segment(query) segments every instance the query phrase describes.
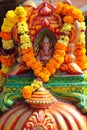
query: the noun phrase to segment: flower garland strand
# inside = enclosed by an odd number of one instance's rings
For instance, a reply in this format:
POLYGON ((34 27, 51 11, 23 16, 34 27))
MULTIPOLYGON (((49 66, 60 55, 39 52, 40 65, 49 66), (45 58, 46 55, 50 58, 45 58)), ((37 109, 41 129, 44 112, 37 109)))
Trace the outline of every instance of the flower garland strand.
POLYGON ((84 16, 82 15, 82 11, 74 6, 67 4, 66 4, 62 2, 58 2, 58 4, 56 8, 56 13, 62 15, 63 17, 63 21, 66 23, 74 23, 76 19, 77 20, 80 22, 82 22, 84 20, 84 16))
POLYGON ((47 82, 48 81, 50 76, 55 73, 56 69, 58 69, 63 62, 64 61, 65 51, 67 46, 69 42, 69 36, 67 35, 71 29, 72 25, 68 23, 65 23, 62 28, 61 33, 66 32, 66 36, 64 33, 65 36, 61 35, 59 41, 58 39, 58 43, 56 43, 55 47, 55 51, 53 56, 48 62, 46 65, 46 67, 43 67, 41 62, 36 59, 34 54, 32 45, 30 40, 28 28, 26 21, 22 21, 17 24, 17 28, 18 34, 22 34, 20 36, 20 42, 19 44, 21 45, 20 48, 21 46, 21 51, 23 55, 22 57, 24 62, 25 62, 27 66, 32 68, 34 71, 34 75, 42 79, 42 80, 43 81, 34 80, 36 81, 32 83, 31 86, 25 86, 23 89, 22 94, 23 92, 23 97, 26 98, 32 97, 31 96, 33 91, 34 91, 38 88, 42 86, 42 81, 44 82, 47 82), (25 41, 23 40, 21 40, 21 39, 25 39, 25 41), (40 84, 41 85, 36 85, 36 84, 40 84), (23 30, 22 32, 20 31, 23 30))
POLYGON ((86 56, 85 52, 86 54, 85 41, 85 31, 86 29, 85 22, 81 22, 80 25, 80 30, 81 28, 80 34, 78 40, 76 44, 75 53, 76 58, 76 62, 80 67, 83 71, 84 70, 87 69, 87 60, 86 56))
POLYGON ((64 23, 70 23, 74 24, 76 20, 80 23, 80 31, 81 29, 79 37, 80 38, 76 41, 75 46, 76 44, 75 49, 76 63, 79 65, 82 70, 83 70, 87 69, 87 60, 86 56, 85 52, 86 54, 85 41, 85 32, 86 28, 84 20, 84 16, 82 15, 82 11, 74 6, 68 5, 70 4, 65 4, 61 2, 59 2, 56 9, 56 13, 63 16, 63 19, 64 23))
MULTIPOLYGON (((22 40, 22 43, 20 39, 21 48, 23 56, 22 55, 23 60, 26 64, 27 66, 32 68, 34 71, 34 75, 42 79, 43 82, 47 82, 48 81, 50 76, 55 73, 55 72, 60 66, 63 62, 64 61, 65 51, 69 41, 69 37, 67 36, 60 36, 60 38, 56 44, 55 47, 55 51, 53 56, 48 62, 46 65, 46 67, 43 67, 42 63, 35 58, 35 55, 33 51, 33 47, 31 46, 31 42, 30 42, 27 44, 24 41, 24 45, 23 42, 22 40), (26 45, 25 47, 25 43, 26 44, 26 45)), ((70 25, 72 24, 66 24, 68 23, 64 24, 62 28, 62 32, 67 29, 67 32, 66 33, 70 31, 72 26, 70 25), (68 25, 68 28, 65 27, 68 25)), ((25 36, 25 34, 26 33, 24 33, 19 37, 21 38, 25 36)), ((30 39, 28 36, 25 37, 28 37, 29 38, 28 41, 30 41, 30 39)), ((20 28, 18 25, 18 29, 20 28)), ((26 21, 25 23, 27 24, 26 21)), ((26 36, 27 35, 29 34, 26 34, 26 36)))
MULTIPOLYGON (((31 97, 33 91, 35 91, 40 87, 41 87, 43 83, 41 82, 47 82, 48 81, 50 76, 55 73, 55 72, 60 66, 64 61, 64 59, 66 48, 69 43, 69 33, 72 27, 72 24, 74 24, 75 20, 78 20, 80 23, 83 22, 84 18, 81 11, 73 6, 59 2, 57 8, 56 7, 56 12, 57 14, 62 16, 63 18, 63 22, 64 22, 63 26, 61 30, 61 34, 59 39, 56 44, 55 47, 54 55, 52 57, 48 62, 44 68, 42 65, 42 63, 35 58, 35 53, 34 55, 32 44, 30 39, 28 26, 26 22, 26 18, 27 14, 26 10, 21 6, 17 7, 13 12, 12 10, 7 12, 6 17, 4 20, 2 27, 2 31, 0 34, 0 35, 2 38, 2 42, 4 50, 9 50, 13 48, 14 48, 13 40, 12 38, 11 31, 15 24, 17 25, 17 32, 20 38, 19 45, 21 49, 22 54, 23 54, 22 58, 28 67, 31 67, 34 71, 34 75, 42 79, 42 81, 34 80, 31 86, 25 86, 23 89, 22 93, 24 98, 28 98, 31 97), (29 93, 26 93, 27 92, 29 93)), ((0 56, 0 62, 2 63, 2 67, 0 71, 0 77, 4 77, 4 73, 8 73, 10 69, 13 65, 15 61, 15 53, 14 55, 10 54, 12 55, 7 54, 6 56, 4 55, 0 56), (7 61, 9 62, 6 62, 7 61)), ((82 28, 81 34, 80 37, 81 40, 81 36, 85 34, 82 33, 84 32, 82 28)), ((84 42, 80 40, 80 42, 81 42, 83 43, 84 42)), ((77 47, 78 49, 78 44, 77 47)))
POLYGON ((15 48, 12 36, 12 30, 15 24, 19 22, 20 20, 25 19, 25 18, 27 15, 27 13, 22 6, 17 7, 14 11, 12 10, 11 10, 6 13, 6 19, 5 17, 1 28, 0 37, 2 37, 2 55, 0 57, 1 66, 0 73, 0 88, 1 88, 6 80, 6 74, 10 71, 12 66, 14 65, 15 61, 15 53, 16 53, 14 48, 15 48))

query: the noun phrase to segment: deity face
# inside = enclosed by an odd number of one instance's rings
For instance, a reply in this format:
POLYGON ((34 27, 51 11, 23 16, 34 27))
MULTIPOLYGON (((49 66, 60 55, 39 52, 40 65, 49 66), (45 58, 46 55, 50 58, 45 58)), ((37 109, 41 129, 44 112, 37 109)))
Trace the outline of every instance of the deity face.
POLYGON ((45 37, 42 42, 42 48, 45 49, 49 49, 51 45, 50 42, 49 38, 45 37))

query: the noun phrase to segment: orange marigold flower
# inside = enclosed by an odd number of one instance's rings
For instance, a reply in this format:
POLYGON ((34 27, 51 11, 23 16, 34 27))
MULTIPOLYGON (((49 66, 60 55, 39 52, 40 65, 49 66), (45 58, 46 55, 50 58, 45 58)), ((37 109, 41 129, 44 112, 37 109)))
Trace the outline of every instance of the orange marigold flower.
POLYGON ((57 14, 61 13, 62 10, 64 6, 65 5, 61 2, 59 2, 56 8, 56 13, 59 13, 57 14))
POLYGON ((46 74, 43 78, 43 82, 45 82, 49 81, 49 76, 47 75, 46 74))
POLYGON ((36 64, 36 59, 34 58, 31 59, 26 62, 26 64, 27 66, 32 68, 32 65, 35 64, 36 64))
POLYGON ((39 73, 40 74, 42 70, 42 68, 38 68, 40 69, 35 69, 34 71, 34 75, 38 77, 39 73))
POLYGON ((56 72, 56 68, 52 65, 54 64, 47 63, 46 68, 51 72, 49 73, 54 74, 56 72))
POLYGON ((22 94, 25 99, 27 99, 31 97, 33 91, 33 87, 31 86, 25 86, 22 91, 22 94))
POLYGON ((60 63, 55 60, 54 61, 52 66, 56 69, 58 69, 60 67, 60 63))
POLYGON ((77 55, 76 60, 84 62, 87 60, 86 55, 80 55, 82 56, 78 56, 77 55))
POLYGON ((84 16, 80 15, 82 16, 78 16, 77 18, 79 22, 85 21, 84 20, 84 16))
POLYGON ((67 14, 70 8, 70 5, 66 4, 64 4, 64 6, 62 10, 62 14, 64 15, 68 15, 67 14))
POLYGON ((66 50, 66 45, 61 43, 56 43, 55 47, 55 51, 57 49, 63 50, 66 50))
POLYGON ((3 40, 10 40, 12 37, 11 32, 0 32, 0 38, 1 36, 3 40))
POLYGON ((49 75, 45 74, 43 73, 45 72, 41 72, 41 74, 40 72, 38 76, 44 81, 42 82, 45 82, 49 81, 49 75))
POLYGON ((21 48, 23 49, 21 49, 22 54, 27 54, 25 53, 33 52, 33 49, 34 48, 30 47, 26 49, 21 48))
POLYGON ((51 75, 50 71, 46 68, 44 68, 43 71, 46 75, 51 76, 51 75))
POLYGON ((46 64, 50 64, 53 65, 55 61, 52 57, 49 61, 50 62, 46 64))
POLYGON ((38 68, 42 70, 42 63, 38 61, 36 62, 34 63, 36 64, 32 64, 31 68, 34 69, 38 69, 38 68))
POLYGON ((57 54, 56 53, 53 57, 56 61, 58 63, 63 63, 64 61, 64 57, 57 54))
POLYGON ((74 23, 74 18, 71 16, 65 16, 63 19, 63 21, 67 23, 72 23, 70 24, 74 23))
POLYGON ((61 56, 61 55, 64 56, 65 56, 65 51, 64 50, 60 50, 58 49, 54 52, 57 54, 61 56))
POLYGON ((75 51, 75 55, 78 56, 85 55, 86 51, 86 49, 84 48, 82 49, 80 49, 75 51))
POLYGON ((34 57, 34 53, 30 52, 32 53, 27 53, 22 56, 23 61, 27 62, 28 61, 32 60, 34 57))
POLYGON ((53 56, 52 60, 51 58, 49 62, 47 65, 48 66, 52 65, 51 66, 51 68, 54 69, 55 67, 55 69, 59 68, 59 64, 61 64, 55 60, 53 56))
POLYGON ((87 62, 83 62, 81 61, 82 62, 77 61, 76 62, 82 70, 84 70, 86 66, 85 67, 86 63, 87 62))
POLYGON ((0 59, 1 59, 1 63, 5 65, 6 66, 12 66, 14 64, 15 60, 16 59, 12 56, 7 57, 9 56, 5 57, 7 56, 1 56, 0 59))
POLYGON ((81 49, 85 48, 85 44, 84 43, 80 44, 76 43, 75 49, 81 49))
POLYGON ((76 58, 76 63, 81 66, 82 65, 84 65, 86 63, 81 61, 77 59, 76 58))

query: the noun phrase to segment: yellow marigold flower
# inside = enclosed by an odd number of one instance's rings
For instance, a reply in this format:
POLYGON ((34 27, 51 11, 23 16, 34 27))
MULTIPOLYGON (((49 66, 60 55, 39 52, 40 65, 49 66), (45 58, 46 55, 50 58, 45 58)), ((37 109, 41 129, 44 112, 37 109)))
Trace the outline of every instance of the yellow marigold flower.
POLYGON ((8 26, 3 24, 1 28, 2 31, 5 32, 11 32, 14 25, 12 25, 8 26))
POLYGON ((80 12, 81 11, 76 8, 73 9, 73 14, 72 15, 74 19, 78 19, 79 16, 83 14, 80 12))
POLYGON ((25 34, 24 34, 20 36, 20 43, 21 45, 22 43, 21 48, 26 48, 27 50, 27 48, 32 46, 32 45, 29 35, 25 34))
POLYGON ((14 45, 13 40, 6 40, 8 41, 2 40, 3 45, 2 43, 4 49, 9 49, 14 47, 14 45))
POLYGON ((79 16, 78 19, 79 23, 80 22, 84 21, 84 16, 79 16))
POLYGON ((83 43, 85 43, 85 35, 83 31, 82 33, 81 31, 80 36, 78 40, 78 42, 83 43))
POLYGON ((74 6, 70 6, 69 11, 68 9, 67 15, 71 15, 70 16, 72 15, 72 17, 74 13, 77 12, 76 7, 74 6))
POLYGON ((79 9, 75 9, 73 13, 73 17, 74 19, 80 21, 78 22, 82 22, 84 20, 84 16, 82 15, 82 11, 79 9), (76 11, 75 12, 75 10, 76 10, 76 11))
POLYGON ((28 43, 29 39, 29 35, 25 34, 24 34, 20 36, 20 42, 21 44, 28 43))
POLYGON ((29 43, 25 43, 21 45, 22 50, 23 49, 26 49, 32 46, 31 43, 27 42, 29 43))
POLYGON ((28 32, 29 28, 28 30, 28 26, 25 21, 21 21, 23 22, 19 22, 17 25, 18 27, 17 31, 20 35, 21 34, 28 32))
POLYGON ((69 37, 67 36, 62 35, 61 37, 60 35, 60 40, 59 38, 58 42, 66 45, 66 47, 69 42, 69 37))
POLYGON ((31 85, 33 87, 34 91, 41 87, 42 87, 43 83, 42 85, 42 81, 39 81, 35 79, 31 85))
POLYGON ((3 25, 10 26, 14 26, 17 21, 15 17, 14 21, 13 18, 11 19, 4 18, 4 22, 3 25))
POLYGON ((18 23, 18 26, 24 26, 28 28, 28 26, 26 22, 27 21, 22 21, 18 23))
POLYGON ((61 31, 67 33, 69 33, 70 29, 71 31, 72 24, 68 23, 64 23, 61 31))
POLYGON ((16 17, 16 15, 13 10, 11 10, 6 13, 6 17, 7 19, 11 19, 15 17, 16 17))
POLYGON ((10 66, 5 66, 3 63, 2 65, 2 69, 0 69, 4 72, 2 73, 8 74, 6 73, 10 72, 11 68, 10 66))
POLYGON ((85 22, 81 22, 80 24, 81 30, 85 30, 84 31, 86 30, 85 22))
POLYGON ((16 7, 15 11, 14 11, 17 16, 20 17, 26 17, 27 15, 27 13, 23 6, 20 6, 16 7))

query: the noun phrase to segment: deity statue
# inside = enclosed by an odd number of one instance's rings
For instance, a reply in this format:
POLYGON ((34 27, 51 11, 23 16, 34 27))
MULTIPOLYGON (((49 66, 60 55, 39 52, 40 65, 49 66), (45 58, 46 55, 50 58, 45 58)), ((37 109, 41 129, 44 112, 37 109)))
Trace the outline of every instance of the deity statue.
POLYGON ((12 130, 12 128, 16 130, 60 130, 87 130, 87 59, 85 53, 86 52, 85 45, 85 25, 83 16, 80 10, 71 5, 70 0, 64 0, 64 2, 59 2, 56 8, 52 5, 47 2, 43 2, 36 8, 30 5, 25 7, 18 6, 14 11, 7 12, 6 17, 1 28, 2 44, 4 51, 12 50, 14 44, 15 50, 14 54, 0 55, 1 68, 0 71, 0 85, 4 88, 0 95, 0 130, 12 130), (17 19, 16 20, 15 24, 13 19, 17 19), (12 43, 8 42, 12 40, 12 43), (3 83, 6 78, 6 80, 3 85, 3 83), (12 20, 12 25, 10 24, 12 20))
POLYGON ((40 44, 39 50, 37 55, 37 59, 43 63, 43 66, 47 65, 46 64, 52 56, 53 51, 52 50, 52 43, 49 37, 47 36, 45 36, 42 40, 40 44))

